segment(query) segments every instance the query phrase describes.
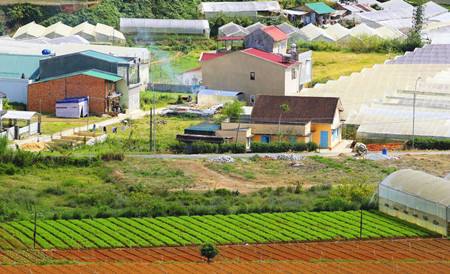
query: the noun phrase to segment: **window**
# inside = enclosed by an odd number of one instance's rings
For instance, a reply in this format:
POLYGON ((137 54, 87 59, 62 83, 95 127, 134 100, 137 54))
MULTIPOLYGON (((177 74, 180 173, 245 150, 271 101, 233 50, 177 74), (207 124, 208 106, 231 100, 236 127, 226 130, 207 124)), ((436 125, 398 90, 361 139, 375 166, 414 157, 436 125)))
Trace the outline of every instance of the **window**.
POLYGON ((261 142, 264 143, 270 143, 270 139, 271 139, 270 135, 262 135, 261 138, 261 142))
POLYGON ((255 72, 250 72, 250 80, 255 80, 255 72))
POLYGON ((291 136, 288 136, 288 139, 291 144, 296 144, 297 142, 297 136, 293 135, 289 135, 291 136))
POLYGON ((292 68, 291 72, 291 76, 292 80, 295 80, 297 77, 296 69, 294 68, 292 68))

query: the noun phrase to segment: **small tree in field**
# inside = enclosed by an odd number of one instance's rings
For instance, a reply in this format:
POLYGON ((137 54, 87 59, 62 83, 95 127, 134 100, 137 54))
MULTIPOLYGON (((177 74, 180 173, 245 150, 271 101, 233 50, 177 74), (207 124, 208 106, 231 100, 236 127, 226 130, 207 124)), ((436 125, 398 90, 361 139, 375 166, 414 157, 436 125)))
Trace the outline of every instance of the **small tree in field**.
POLYGON ((239 134, 240 126, 240 119, 243 112, 242 106, 243 108, 244 104, 245 103, 236 100, 236 101, 231 102, 227 102, 224 106, 222 110, 222 114, 226 117, 230 119, 230 123, 232 121, 236 121, 238 122, 238 126, 236 130, 235 144, 237 144, 239 134))
POLYGON ((290 108, 288 104, 281 104, 280 107, 280 113, 278 123, 278 135, 279 133, 278 141, 281 141, 281 123, 282 115, 290 111, 290 108))
POLYGON ((219 252, 215 245, 211 244, 205 244, 201 247, 200 252, 201 256, 206 258, 208 263, 210 263, 214 257, 216 257, 219 253, 219 252))

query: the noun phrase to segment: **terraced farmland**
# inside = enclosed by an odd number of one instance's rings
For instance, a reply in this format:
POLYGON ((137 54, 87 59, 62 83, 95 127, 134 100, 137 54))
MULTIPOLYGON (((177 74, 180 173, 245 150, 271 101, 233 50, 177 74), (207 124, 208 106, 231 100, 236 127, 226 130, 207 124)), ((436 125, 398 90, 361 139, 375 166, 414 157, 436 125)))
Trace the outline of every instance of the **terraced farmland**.
MULTIPOLYGON (((233 215, 195 216, 146 218, 121 218, 70 220, 38 220, 36 241, 39 248, 46 249, 62 249, 134 247, 179 246, 202 244, 208 242, 218 244, 264 243, 278 242, 355 239, 359 238, 360 230, 360 211, 350 211, 346 212, 319 212, 245 214, 233 215)), ((362 238, 431 237, 430 232, 411 226, 392 218, 373 212, 364 211, 362 238)), ((19 221, 0 224, 0 249, 26 249, 33 246, 33 223, 28 221, 19 221)))

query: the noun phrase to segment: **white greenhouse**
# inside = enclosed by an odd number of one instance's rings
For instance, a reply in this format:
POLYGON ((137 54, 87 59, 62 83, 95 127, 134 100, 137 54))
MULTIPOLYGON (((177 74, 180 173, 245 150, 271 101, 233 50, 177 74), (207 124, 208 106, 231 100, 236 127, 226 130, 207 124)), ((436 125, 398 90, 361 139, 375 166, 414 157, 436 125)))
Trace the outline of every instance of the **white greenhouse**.
POLYGON ((210 31, 209 22, 206 20, 189 20, 167 19, 153 19, 131 18, 120 18, 120 30, 127 35, 134 35, 137 40, 146 41, 150 41, 156 37, 154 36, 159 36, 167 34, 170 35, 197 35, 207 37, 209 37, 210 31))
POLYGON ((448 237, 449 232, 450 212, 450 181, 419 171, 407 169, 395 172, 384 179, 378 186, 379 210, 385 213, 415 224, 448 237))
POLYGON ((230 22, 218 28, 218 37, 243 37, 249 34, 249 32, 243 27, 233 22, 230 22))
POLYGON ((211 18, 216 16, 219 14, 224 14, 228 16, 248 16, 255 17, 259 15, 270 15, 274 13, 280 13, 281 9, 280 4, 276 1, 245 1, 241 2, 202 2, 199 7, 200 13, 204 15, 207 18, 211 18))

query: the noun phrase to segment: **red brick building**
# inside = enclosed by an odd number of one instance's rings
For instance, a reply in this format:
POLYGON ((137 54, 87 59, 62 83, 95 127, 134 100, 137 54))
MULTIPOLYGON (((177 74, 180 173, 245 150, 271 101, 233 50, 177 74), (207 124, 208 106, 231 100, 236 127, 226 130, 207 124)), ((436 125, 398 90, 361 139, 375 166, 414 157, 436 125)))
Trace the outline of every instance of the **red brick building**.
POLYGON ((57 100, 74 97, 89 97, 89 109, 91 113, 100 114, 111 112, 120 104, 120 98, 121 94, 116 91, 120 90, 117 86, 121 84, 126 85, 121 77, 117 75, 97 70, 87 70, 58 76, 50 78, 42 79, 29 85, 28 90, 28 110, 45 113, 55 113, 55 106, 57 100))

